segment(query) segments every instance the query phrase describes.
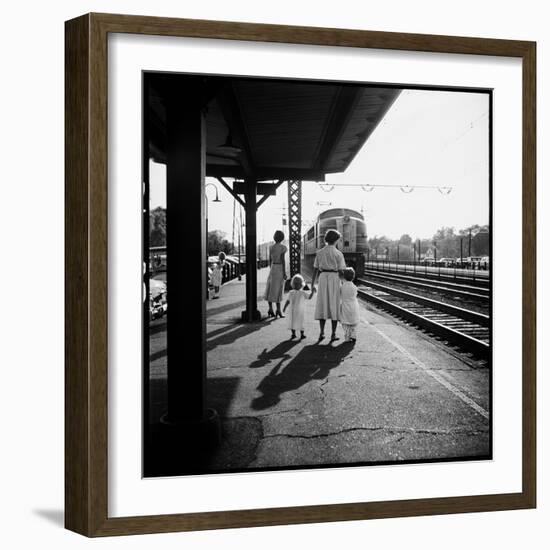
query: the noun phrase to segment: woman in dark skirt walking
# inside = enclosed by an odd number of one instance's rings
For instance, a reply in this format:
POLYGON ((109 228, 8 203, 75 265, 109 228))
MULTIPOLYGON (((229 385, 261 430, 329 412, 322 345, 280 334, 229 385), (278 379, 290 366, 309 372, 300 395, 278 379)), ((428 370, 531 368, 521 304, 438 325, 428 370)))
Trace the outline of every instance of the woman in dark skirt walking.
POLYGON ((285 255, 287 251, 287 247, 281 243, 285 237, 283 231, 277 230, 273 236, 275 243, 270 248, 269 258, 270 264, 270 271, 268 277, 264 295, 264 299, 268 302, 268 311, 267 313, 269 317, 284 317, 281 311, 280 304, 282 300, 284 282, 287 277, 286 270, 285 255), (273 303, 276 303, 276 312, 273 311, 273 303))

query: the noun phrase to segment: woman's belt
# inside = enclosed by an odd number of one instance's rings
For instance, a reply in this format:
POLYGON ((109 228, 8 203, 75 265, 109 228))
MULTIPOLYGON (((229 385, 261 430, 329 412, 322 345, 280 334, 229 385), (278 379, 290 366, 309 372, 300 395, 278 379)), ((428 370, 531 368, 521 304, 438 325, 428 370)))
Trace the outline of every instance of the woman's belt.
POLYGON ((320 271, 320 273, 338 273, 338 270, 326 270, 322 269, 318 271, 320 271))

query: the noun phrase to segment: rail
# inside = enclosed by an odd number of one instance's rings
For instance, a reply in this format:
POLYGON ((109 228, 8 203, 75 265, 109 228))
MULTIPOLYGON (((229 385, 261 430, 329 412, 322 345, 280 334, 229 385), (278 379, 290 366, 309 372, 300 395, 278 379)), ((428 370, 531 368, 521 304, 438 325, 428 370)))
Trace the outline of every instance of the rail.
POLYGON ((397 284, 414 287, 431 292, 436 292, 472 301, 487 303, 490 299, 490 294, 489 289, 481 287, 445 281, 422 278, 418 277, 387 272, 380 272, 372 270, 365 270, 363 276, 369 278, 373 278, 397 284))
POLYGON ((490 317, 476 312, 444 303, 398 289, 359 279, 359 283, 366 286, 359 286, 358 293, 360 297, 421 328, 479 357, 487 359, 490 352, 490 317))
POLYGON ((474 269, 454 266, 436 265, 432 262, 413 262, 378 260, 365 260, 365 269, 391 273, 400 273, 434 279, 444 280, 448 280, 481 286, 488 286, 490 281, 490 273, 489 264, 485 264, 488 269, 474 269))

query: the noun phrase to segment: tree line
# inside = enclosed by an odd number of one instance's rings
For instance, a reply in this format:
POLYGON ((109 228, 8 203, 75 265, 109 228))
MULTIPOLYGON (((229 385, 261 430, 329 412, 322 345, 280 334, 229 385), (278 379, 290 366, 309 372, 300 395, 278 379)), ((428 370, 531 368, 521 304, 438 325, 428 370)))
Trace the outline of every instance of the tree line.
MULTIPOLYGON (((413 260, 415 255, 418 260, 430 250, 436 254, 438 258, 461 258, 461 244, 462 246, 462 257, 475 256, 488 256, 490 251, 489 226, 476 224, 456 231, 454 227, 443 227, 436 231, 432 238, 414 239, 408 234, 404 234, 398 239, 391 239, 383 235, 381 236, 376 235, 368 239, 369 254, 371 258, 376 258, 376 254, 395 261, 399 252, 399 259, 404 261, 413 260)), ((150 246, 166 246, 166 209, 158 207, 150 211, 150 246)), ((208 231, 207 252, 209 256, 216 255, 221 251, 231 254, 235 248, 224 232, 219 230, 208 231)))
MULTIPOLYGON (((150 211, 149 219, 150 225, 149 244, 151 247, 166 246, 166 208, 158 207, 150 211)), ((222 231, 218 230, 208 231, 207 255, 217 255, 221 250, 227 254, 233 252, 233 244, 226 238, 226 234, 222 231)))
POLYGON ((442 227, 430 238, 413 239, 409 234, 404 234, 398 239, 391 239, 385 236, 374 236, 368 239, 369 255, 373 258, 382 256, 390 260, 396 260, 398 256, 400 260, 406 261, 423 258, 426 254, 437 256, 437 258, 456 258, 472 256, 489 256, 490 250, 489 226, 476 224, 457 231, 454 227, 442 227))

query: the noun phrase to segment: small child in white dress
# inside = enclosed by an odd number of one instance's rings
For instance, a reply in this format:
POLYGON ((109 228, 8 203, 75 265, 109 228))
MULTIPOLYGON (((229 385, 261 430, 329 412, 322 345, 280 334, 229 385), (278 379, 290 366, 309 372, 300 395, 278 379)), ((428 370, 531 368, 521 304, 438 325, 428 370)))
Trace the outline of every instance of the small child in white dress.
POLYGON ((300 339, 305 339, 304 327, 305 299, 311 299, 312 295, 311 295, 303 289, 305 283, 303 277, 299 274, 292 276, 291 285, 292 290, 289 291, 283 310, 284 313, 289 305, 290 307, 288 315, 287 313, 288 326, 291 331, 291 339, 296 338, 296 331, 299 330, 301 335, 300 339))
POLYGON ((220 265, 217 263, 213 265, 212 270, 211 279, 211 283, 214 289, 214 294, 213 298, 215 299, 219 298, 220 290, 222 283, 222 271, 220 265))
POLYGON ((353 268, 348 267, 343 270, 343 280, 340 290, 340 319, 344 332, 346 342, 356 342, 356 328, 359 322, 359 306, 357 296, 357 288, 354 284, 355 272, 353 268))

